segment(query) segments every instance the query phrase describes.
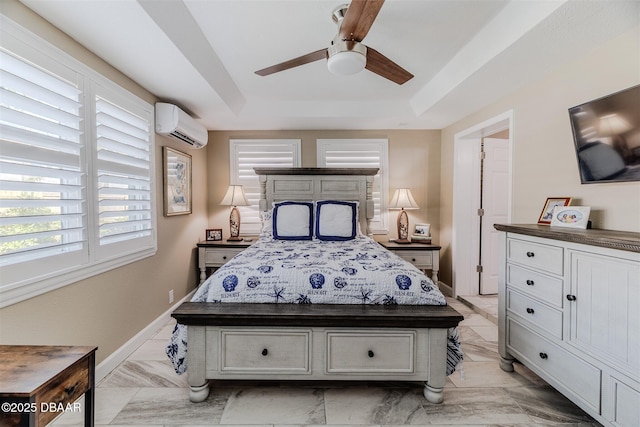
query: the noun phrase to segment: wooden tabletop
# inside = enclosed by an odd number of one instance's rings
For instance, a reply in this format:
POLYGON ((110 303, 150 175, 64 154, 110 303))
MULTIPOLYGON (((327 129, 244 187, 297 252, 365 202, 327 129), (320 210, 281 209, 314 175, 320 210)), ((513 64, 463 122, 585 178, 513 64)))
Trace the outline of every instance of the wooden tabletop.
POLYGON ((85 346, 42 346, 0 345, 0 393, 13 396, 32 395, 67 368, 88 355, 96 351, 97 347, 85 346))

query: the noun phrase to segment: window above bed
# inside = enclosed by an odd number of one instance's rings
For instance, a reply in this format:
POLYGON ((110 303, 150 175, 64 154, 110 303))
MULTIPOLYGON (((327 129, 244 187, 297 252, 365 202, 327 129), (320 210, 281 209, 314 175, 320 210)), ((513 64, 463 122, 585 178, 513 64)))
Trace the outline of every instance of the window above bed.
POLYGON ((317 139, 317 161, 318 167, 376 168, 380 171, 375 175, 373 185, 374 216, 369 223, 370 231, 374 234, 388 234, 388 226, 387 196, 388 192, 388 139, 317 139))

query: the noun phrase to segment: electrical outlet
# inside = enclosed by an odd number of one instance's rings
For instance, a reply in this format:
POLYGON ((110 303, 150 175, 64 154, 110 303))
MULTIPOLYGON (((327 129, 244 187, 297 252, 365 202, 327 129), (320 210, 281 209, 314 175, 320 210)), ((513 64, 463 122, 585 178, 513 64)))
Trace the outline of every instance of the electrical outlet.
POLYGON ((169 293, 169 302, 170 304, 174 302, 174 290, 170 290, 169 293))

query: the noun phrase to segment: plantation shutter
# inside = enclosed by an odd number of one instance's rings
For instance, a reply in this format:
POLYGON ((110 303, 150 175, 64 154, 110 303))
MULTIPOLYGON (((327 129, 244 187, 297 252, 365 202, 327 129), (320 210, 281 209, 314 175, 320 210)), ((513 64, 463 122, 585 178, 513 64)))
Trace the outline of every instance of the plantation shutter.
POLYGON ((251 206, 239 207, 241 215, 241 234, 250 235, 257 235, 260 231, 259 204, 260 193, 259 180, 253 169, 255 167, 301 167, 301 139, 286 139, 284 140, 230 140, 230 183, 234 185, 243 185, 244 193, 251 206))
POLYGON ((150 112, 132 106, 118 105, 117 97, 98 86, 95 101, 96 135, 97 144, 96 159, 98 199, 97 221, 99 230, 97 237, 99 244, 98 253, 104 258, 153 246, 154 219, 152 214, 151 135, 150 112))
POLYGON ((86 191, 86 170, 83 157, 85 142, 82 102, 83 92, 79 77, 72 69, 57 67, 58 74, 45 70, 33 63, 4 50, 0 51, 0 261, 3 271, 2 283, 11 283, 19 279, 25 270, 34 276, 47 273, 53 268, 58 271, 88 260, 86 225, 87 220, 86 191))
POLYGON ((317 161, 319 167, 358 168, 379 168, 379 172, 374 177, 373 188, 374 216, 370 222, 370 229, 375 234, 386 234, 388 230, 387 196, 388 192, 388 139, 318 139, 317 144, 317 161))

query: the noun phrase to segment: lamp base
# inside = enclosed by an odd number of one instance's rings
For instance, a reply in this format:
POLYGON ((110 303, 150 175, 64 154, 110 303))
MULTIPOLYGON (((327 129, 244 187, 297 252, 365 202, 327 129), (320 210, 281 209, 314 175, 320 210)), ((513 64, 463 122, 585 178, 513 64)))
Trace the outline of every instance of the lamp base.
POLYGON ((234 236, 236 237, 230 237, 226 240, 232 242, 237 242, 245 240, 241 237, 240 237, 234 236))
POLYGON ((413 243, 410 240, 406 239, 398 239, 394 240, 394 243, 403 244, 408 244, 413 243))

